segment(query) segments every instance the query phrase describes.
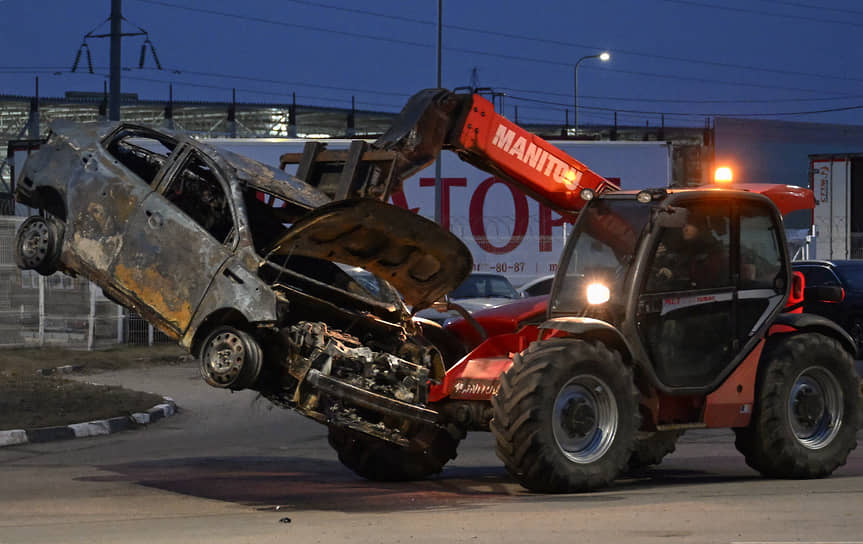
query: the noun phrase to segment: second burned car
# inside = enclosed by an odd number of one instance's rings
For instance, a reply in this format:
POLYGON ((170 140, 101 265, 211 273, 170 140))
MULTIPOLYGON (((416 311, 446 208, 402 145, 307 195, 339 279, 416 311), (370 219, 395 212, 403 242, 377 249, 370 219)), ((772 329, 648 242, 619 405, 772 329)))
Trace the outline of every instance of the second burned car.
POLYGON ((423 409, 426 382, 445 372, 440 354, 423 331, 436 325, 412 320, 406 305, 425 307, 460 283, 471 268, 471 256, 458 240, 424 218, 382 202, 389 194, 378 176, 365 176, 370 182, 349 187, 336 202, 328 191, 246 158, 217 150, 187 137, 135 125, 56 125, 42 147, 26 162, 16 194, 18 201, 40 211, 22 224, 16 241, 18 265, 48 275, 58 270, 87 277, 113 299, 134 310, 200 358, 203 378, 214 387, 257 390, 275 403, 331 425, 333 445, 348 457, 354 430, 358 436, 379 436, 384 444, 414 445, 421 450, 434 443, 454 444, 440 455, 453 457, 456 439, 441 438, 432 412, 423 409), (364 267, 393 284, 406 300, 381 300, 333 261, 364 267), (417 241, 431 229, 441 231, 430 240, 417 241), (399 424, 387 425, 388 416, 399 424))

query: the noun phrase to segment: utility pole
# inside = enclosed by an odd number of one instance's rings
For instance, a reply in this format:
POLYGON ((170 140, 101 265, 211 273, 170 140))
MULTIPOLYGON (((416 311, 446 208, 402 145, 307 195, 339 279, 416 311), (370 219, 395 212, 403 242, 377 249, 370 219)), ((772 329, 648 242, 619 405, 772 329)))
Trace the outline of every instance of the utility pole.
POLYGON ((28 138, 32 140, 38 140, 40 136, 40 123, 39 100, 39 78, 35 77, 35 96, 31 100, 30 109, 27 127, 28 134, 28 138))
MULTIPOLYGON (((442 39, 442 0, 438 0, 437 5, 437 39, 436 62, 436 87, 441 89, 442 83, 442 72, 441 63, 442 65, 441 55, 442 47, 441 43, 442 39)), ((438 156, 435 163, 435 217, 435 221, 440 225, 442 221, 442 197, 441 164, 440 156, 438 156)))
POLYGON ((121 68, 122 19, 122 0, 111 0, 110 31, 110 81, 109 104, 109 120, 114 121, 120 121, 121 79, 121 68))

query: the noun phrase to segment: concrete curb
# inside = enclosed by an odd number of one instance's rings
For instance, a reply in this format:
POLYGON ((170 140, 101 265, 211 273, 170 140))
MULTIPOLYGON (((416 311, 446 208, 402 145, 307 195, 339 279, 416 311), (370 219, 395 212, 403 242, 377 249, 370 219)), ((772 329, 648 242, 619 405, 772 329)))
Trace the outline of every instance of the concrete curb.
POLYGON ((50 368, 41 368, 36 370, 36 374, 43 376, 49 376, 57 374, 68 374, 80 372, 86 367, 83 363, 79 365, 66 365, 50 368))
POLYGON ((136 428, 143 425, 147 425, 177 413, 178 409, 173 399, 164 396, 165 402, 151 408, 145 412, 134 413, 128 416, 122 416, 103 420, 99 420, 62 426, 0 431, 0 447, 19 445, 30 443, 37 443, 112 434, 117 432, 136 428))

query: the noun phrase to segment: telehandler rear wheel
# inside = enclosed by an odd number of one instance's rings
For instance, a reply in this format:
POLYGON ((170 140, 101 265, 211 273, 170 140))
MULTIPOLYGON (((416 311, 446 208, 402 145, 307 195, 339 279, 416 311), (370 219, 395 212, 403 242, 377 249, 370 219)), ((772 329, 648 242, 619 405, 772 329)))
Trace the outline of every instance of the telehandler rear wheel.
POLYGON ((851 357, 835 339, 816 333, 801 333, 778 340, 761 364, 752 419, 748 427, 736 429, 736 448, 745 455, 747 464, 766 476, 782 478, 821 478, 829 475, 838 467, 844 464, 850 451, 856 447, 856 432, 860 425, 860 403, 859 380, 851 357))
POLYGON ((544 492, 573 492, 593 490, 609 485, 625 468, 633 450, 639 425, 638 392, 634 384, 632 370, 624 364, 619 353, 600 342, 569 339, 556 339, 537 342, 515 357, 512 367, 502 376, 500 390, 492 401, 494 412, 491 429, 497 440, 497 453, 512 476, 527 489, 544 492))
POLYGON ((440 472, 448 461, 455 458, 459 439, 443 428, 428 429, 428 446, 424 448, 402 447, 351 429, 330 426, 329 431, 329 443, 337 451, 340 462, 361 477, 375 481, 405 481, 420 480, 440 472))

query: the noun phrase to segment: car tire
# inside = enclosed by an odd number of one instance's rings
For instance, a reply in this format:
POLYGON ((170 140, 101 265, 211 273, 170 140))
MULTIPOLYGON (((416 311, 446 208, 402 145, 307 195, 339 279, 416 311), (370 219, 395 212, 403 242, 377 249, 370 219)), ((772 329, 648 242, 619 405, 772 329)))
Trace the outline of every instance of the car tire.
POLYGON ((212 331, 204 341, 200 356, 200 366, 201 374, 206 383, 214 387, 239 390, 251 387, 257 380, 263 364, 263 352, 257 340, 246 332, 231 326, 221 326, 212 331))
POLYGON ((62 222, 52 216, 31 216, 20 225, 16 235, 16 243, 15 260, 18 267, 24 270, 34 270, 45 277, 51 275, 58 270, 65 228, 62 222))
POLYGON ((366 479, 376 481, 407 481, 420 480, 440 472, 448 461, 455 458, 459 439, 451 434, 447 429, 441 427, 427 428, 428 438, 426 447, 414 446, 403 447, 348 428, 330 426, 328 438, 330 444, 337 453, 341 463, 358 475, 366 479))
POLYGON ((650 466, 660 464, 665 457, 675 451, 677 441, 684 432, 683 430, 672 430, 668 431, 658 431, 649 433, 639 434, 633 451, 627 464, 626 472, 637 472, 645 469, 650 466))
POLYGON ((848 454, 856 447, 856 433, 860 425, 861 412, 859 382, 851 356, 836 339, 817 333, 799 333, 779 340, 761 362, 752 419, 748 427, 735 429, 737 449, 744 454, 748 465, 768 477, 785 478, 825 478, 846 462, 848 454))
POLYGON ((543 492, 577 492, 593 490, 610 485, 624 469, 633 452, 640 419, 638 406, 639 394, 634 384, 632 369, 623 363, 621 355, 601 342, 569 339, 556 339, 537 342, 515 357, 512 366, 501 378, 500 389, 492 401, 494 414, 490 427, 497 440, 496 451, 511 475, 526 489, 543 492))
POLYGON ((849 321, 848 332, 854 341, 856 350, 855 358, 860 356, 863 351, 863 318, 859 317, 854 317, 849 321))

